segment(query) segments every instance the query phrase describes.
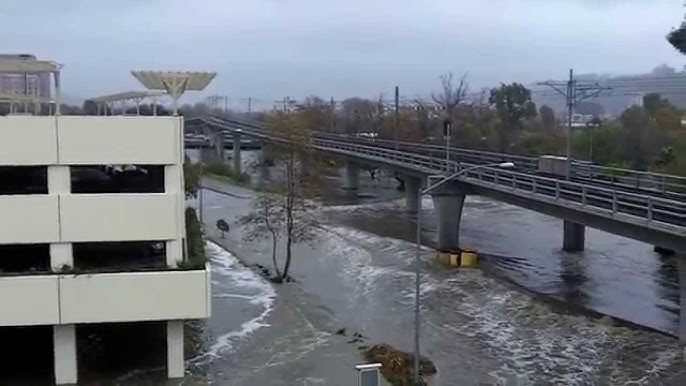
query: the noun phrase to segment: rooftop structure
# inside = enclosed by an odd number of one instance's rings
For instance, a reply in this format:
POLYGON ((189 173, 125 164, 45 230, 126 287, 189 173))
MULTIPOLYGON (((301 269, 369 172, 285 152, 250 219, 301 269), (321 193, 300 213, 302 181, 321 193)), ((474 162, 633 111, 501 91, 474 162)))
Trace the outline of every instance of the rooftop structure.
MULTIPOLYGON (((49 78, 51 74, 53 78, 55 86, 55 95, 54 102, 56 115, 60 114, 61 93, 60 92, 60 73, 62 66, 58 63, 50 61, 38 60, 34 58, 27 58, 26 55, 4 55, 0 57, 0 75, 23 75, 27 76, 32 75, 36 76, 41 85, 33 87, 37 89, 49 89, 49 78)), ((18 101, 27 102, 24 98, 21 98, 22 93, 24 97, 31 95, 35 98, 49 99, 49 92, 28 92, 28 79, 24 79, 23 84, 25 92, 15 87, 4 91, 5 96, 12 94, 18 97, 14 99, 9 98, 10 103, 18 101)))

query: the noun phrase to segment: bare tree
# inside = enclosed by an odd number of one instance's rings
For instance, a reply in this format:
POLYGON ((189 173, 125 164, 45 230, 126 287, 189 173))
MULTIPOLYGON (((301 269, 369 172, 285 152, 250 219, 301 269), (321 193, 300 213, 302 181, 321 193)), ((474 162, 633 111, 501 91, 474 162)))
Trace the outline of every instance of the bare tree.
POLYGON ((452 118, 456 108, 465 101, 469 89, 468 76, 465 72, 459 79, 455 80, 452 72, 439 77, 442 87, 442 92, 438 95, 432 93, 432 98, 434 102, 442 106, 449 118, 452 118))
POLYGON ((242 226, 244 233, 243 239, 246 241, 253 241, 271 238, 272 244, 272 260, 276 275, 277 281, 282 278, 277 260, 277 243, 285 228, 283 197, 276 194, 266 193, 259 193, 252 203, 252 211, 240 218, 238 223, 242 226))
POLYGON ((414 113, 414 117, 417 123, 417 129, 419 130, 421 138, 419 139, 424 142, 431 134, 432 125, 432 121, 434 113, 432 110, 435 105, 430 104, 415 98, 414 102, 415 106, 414 113))
POLYGON ((290 114, 278 112, 267 121, 267 127, 281 142, 272 152, 276 167, 283 175, 283 181, 273 184, 266 193, 258 196, 253 203, 253 210, 239 220, 246 230, 248 239, 272 238, 272 256, 274 264, 278 266, 276 261, 277 239, 285 238, 285 260, 282 272, 277 271, 278 282, 287 278, 292 260, 292 246, 296 243, 313 241, 318 223, 316 212, 317 207, 312 199, 316 196, 322 174, 316 161, 312 144, 312 132, 302 120, 301 111, 290 114))

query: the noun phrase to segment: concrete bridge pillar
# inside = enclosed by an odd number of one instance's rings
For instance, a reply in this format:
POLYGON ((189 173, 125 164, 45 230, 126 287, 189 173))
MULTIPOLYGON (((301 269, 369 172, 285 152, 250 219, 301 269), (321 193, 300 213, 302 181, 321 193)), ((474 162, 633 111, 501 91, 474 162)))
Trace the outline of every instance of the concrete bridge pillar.
POLYGON ((258 188, 265 188, 270 180, 270 171, 269 166, 271 162, 267 148, 266 143, 262 142, 261 147, 259 154, 259 167, 258 188))
POLYGON ((241 174, 241 132, 237 130, 233 132, 233 169, 236 173, 241 174))
POLYGON ((579 252, 584 250, 585 242, 585 226, 581 224, 575 223, 564 219, 563 230, 563 250, 567 252, 579 252))
POLYGON ((344 189, 349 190, 356 191, 359 187, 359 165, 351 161, 346 161, 346 179, 344 189))
POLYGON ((416 213, 420 209, 419 198, 420 193, 422 186, 422 181, 420 178, 405 176, 403 179, 405 186, 406 210, 409 213, 416 213))
POLYGON ((223 163, 225 158, 224 149, 224 135, 220 132, 216 132, 213 134, 215 149, 216 157, 218 161, 223 163))
POLYGON ((437 232, 437 249, 440 251, 456 251, 460 249, 459 238, 459 231, 464 201, 467 193, 454 183, 448 183, 432 192, 432 197, 438 221, 437 232))

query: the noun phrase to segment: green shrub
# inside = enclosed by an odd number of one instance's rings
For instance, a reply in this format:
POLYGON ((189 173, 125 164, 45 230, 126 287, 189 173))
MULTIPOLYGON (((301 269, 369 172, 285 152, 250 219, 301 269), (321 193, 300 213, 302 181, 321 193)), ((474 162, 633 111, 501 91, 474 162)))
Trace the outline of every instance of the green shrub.
POLYGON ((183 167, 185 192, 186 198, 195 198, 197 195, 198 189, 200 185, 201 175, 201 169, 202 165, 199 163, 192 163, 186 154, 183 167))
POLYGON ((204 169, 205 173, 225 177, 231 180, 239 185, 249 185, 250 181, 250 175, 244 172, 242 173, 238 173, 228 166, 222 163, 216 162, 205 165, 204 169))
MULTIPOLYGON (((389 383, 394 386, 411 386, 415 384, 413 381, 413 365, 414 357, 409 353, 404 352, 394 348, 386 344, 379 344, 365 348, 362 353, 363 357, 370 363, 382 363, 380 371, 389 383)), ((437 371, 432 361, 427 358, 420 356, 420 375, 423 377, 435 374, 437 371)), ((423 379, 421 385, 426 385, 423 379)))
POLYGON ((186 260, 179 263, 179 267, 182 268, 192 269, 204 267, 207 260, 205 252, 205 244, 203 235, 202 226, 199 221, 194 208, 187 207, 185 211, 186 234, 187 250, 186 260))

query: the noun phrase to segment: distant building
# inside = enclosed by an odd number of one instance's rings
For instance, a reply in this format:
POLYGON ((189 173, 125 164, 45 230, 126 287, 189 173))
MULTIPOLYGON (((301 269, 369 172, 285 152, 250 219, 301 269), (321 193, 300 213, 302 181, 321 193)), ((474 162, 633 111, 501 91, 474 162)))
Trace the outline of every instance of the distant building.
POLYGON ((589 122, 594 118, 593 115, 587 114, 573 114, 572 117, 572 122, 571 127, 574 128, 583 128, 587 127, 589 122))
MULTIPOLYGON (((51 95, 50 78, 50 74, 0 74, 0 92, 18 94, 24 94, 50 100, 51 95)), ((0 54, 0 59, 13 59, 36 60, 36 56, 29 54, 0 54)))
MULTIPOLYGON (((619 76, 581 75, 577 77, 577 81, 593 84, 597 83, 601 86, 610 87, 611 90, 602 92, 600 96, 586 100, 602 105, 606 117, 620 116, 624 110, 632 106, 641 104, 639 95, 645 95, 651 93, 659 93, 662 97, 666 98, 678 108, 682 109, 686 108, 686 94, 682 92, 686 87, 686 73, 682 72, 656 73, 619 76)), ((547 105, 562 117, 566 108, 564 97, 547 86, 529 85, 532 91, 532 98, 538 107, 547 105)))
POLYGON ((631 98, 628 103, 626 108, 637 107, 643 107, 643 102, 644 94, 642 93, 637 93, 635 96, 631 97, 631 98))

